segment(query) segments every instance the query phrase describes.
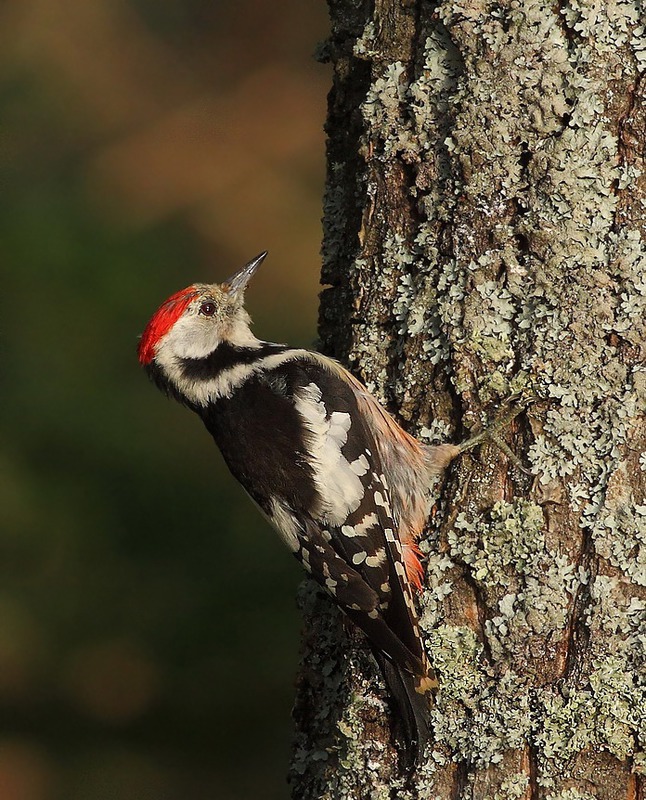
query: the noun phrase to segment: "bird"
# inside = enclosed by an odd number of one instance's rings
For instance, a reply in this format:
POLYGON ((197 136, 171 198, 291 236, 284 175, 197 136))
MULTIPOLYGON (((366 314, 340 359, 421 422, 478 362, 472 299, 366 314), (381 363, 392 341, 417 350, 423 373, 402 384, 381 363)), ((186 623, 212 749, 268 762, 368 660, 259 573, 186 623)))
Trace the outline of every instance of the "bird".
POLYGON ((429 661, 420 630, 414 594, 422 588, 423 569, 417 542, 428 518, 432 481, 456 456, 483 440, 482 433, 461 444, 425 445, 404 430, 357 378, 335 360, 316 351, 260 340, 251 331, 251 319, 244 306, 245 289, 268 253, 261 253, 221 284, 195 283, 167 298, 155 312, 140 337, 137 358, 159 390, 200 416, 232 473, 307 572, 365 636, 382 673, 403 740, 403 753, 409 763, 417 764, 431 736, 431 713, 438 680, 429 661))

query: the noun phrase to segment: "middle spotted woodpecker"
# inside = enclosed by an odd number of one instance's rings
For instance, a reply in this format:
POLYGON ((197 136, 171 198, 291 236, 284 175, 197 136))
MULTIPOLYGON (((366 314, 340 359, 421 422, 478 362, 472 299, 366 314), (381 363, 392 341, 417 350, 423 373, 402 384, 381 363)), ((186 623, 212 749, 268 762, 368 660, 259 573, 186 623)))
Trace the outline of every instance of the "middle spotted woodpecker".
POLYGON ((263 252, 223 284, 194 284, 168 298, 151 318, 139 342, 139 360, 159 388, 199 415, 221 451, 227 465, 308 572, 367 637, 402 720, 409 755, 416 759, 429 736, 430 693, 437 685, 420 634, 413 593, 421 587, 422 569, 416 542, 427 520, 431 480, 457 455, 482 440, 478 436, 461 445, 424 446, 403 430, 357 379, 337 362, 316 352, 258 340, 252 333, 242 299, 248 282, 267 254, 263 252))

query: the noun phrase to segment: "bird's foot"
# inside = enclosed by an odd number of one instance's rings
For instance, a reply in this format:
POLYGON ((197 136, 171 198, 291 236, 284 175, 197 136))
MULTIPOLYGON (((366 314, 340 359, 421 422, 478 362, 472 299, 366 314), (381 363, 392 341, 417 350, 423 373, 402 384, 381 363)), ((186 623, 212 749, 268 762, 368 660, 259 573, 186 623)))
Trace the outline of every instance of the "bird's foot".
POLYGON ((516 467, 526 474, 531 475, 531 471, 527 469, 519 458, 510 448, 502 436, 504 429, 532 403, 534 399, 521 399, 513 397, 505 402, 490 424, 486 425, 482 431, 456 446, 459 454, 469 451, 486 442, 491 442, 503 452, 516 467))

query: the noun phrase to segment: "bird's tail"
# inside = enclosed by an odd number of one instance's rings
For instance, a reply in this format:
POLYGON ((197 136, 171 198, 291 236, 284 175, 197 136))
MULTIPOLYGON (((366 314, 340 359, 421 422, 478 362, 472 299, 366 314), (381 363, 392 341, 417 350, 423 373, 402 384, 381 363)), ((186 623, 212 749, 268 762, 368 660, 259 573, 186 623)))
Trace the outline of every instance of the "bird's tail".
MULTIPOLYGON (((420 763, 426 746, 431 738, 431 712, 433 700, 430 691, 419 692, 420 678, 400 668, 380 652, 374 653, 384 678, 392 702, 394 715, 401 721, 401 731, 406 743, 405 754, 407 767, 412 769, 420 763)), ((433 687, 436 683, 425 677, 421 682, 433 687)))

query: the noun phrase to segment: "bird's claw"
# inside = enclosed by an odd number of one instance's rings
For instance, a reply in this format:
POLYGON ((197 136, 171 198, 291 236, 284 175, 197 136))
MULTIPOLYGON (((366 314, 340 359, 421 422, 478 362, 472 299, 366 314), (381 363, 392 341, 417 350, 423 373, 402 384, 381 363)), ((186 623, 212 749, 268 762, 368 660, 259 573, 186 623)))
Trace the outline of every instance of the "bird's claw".
POLYGON ((528 406, 538 398, 522 399, 517 396, 512 396, 505 401, 493 421, 480 432, 458 445, 460 455, 486 442, 490 442, 497 446, 517 468, 526 474, 531 475, 531 471, 526 468, 520 459, 510 448, 506 441, 502 438, 501 433, 514 419, 526 410, 528 406))

